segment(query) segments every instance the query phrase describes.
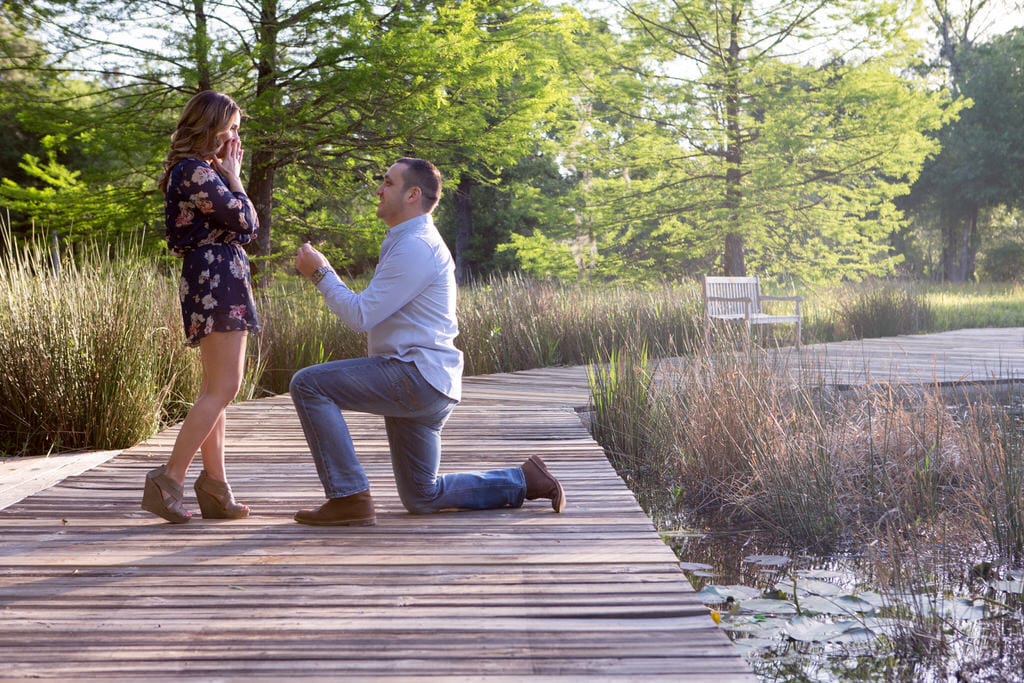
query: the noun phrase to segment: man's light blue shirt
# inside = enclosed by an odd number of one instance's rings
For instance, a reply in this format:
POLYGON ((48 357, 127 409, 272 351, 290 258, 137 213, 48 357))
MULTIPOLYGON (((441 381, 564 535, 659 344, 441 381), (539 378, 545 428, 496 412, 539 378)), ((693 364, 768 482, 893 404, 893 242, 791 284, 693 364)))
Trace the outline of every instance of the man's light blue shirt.
POLYGON ((429 213, 408 220, 389 229, 381 246, 379 262, 367 288, 357 294, 348 288, 335 273, 328 273, 317 286, 329 308, 351 328, 368 334, 368 355, 387 357, 414 363, 425 380, 441 393, 460 401, 463 355, 454 343, 458 330, 456 311, 457 291, 451 254, 434 225, 429 213))

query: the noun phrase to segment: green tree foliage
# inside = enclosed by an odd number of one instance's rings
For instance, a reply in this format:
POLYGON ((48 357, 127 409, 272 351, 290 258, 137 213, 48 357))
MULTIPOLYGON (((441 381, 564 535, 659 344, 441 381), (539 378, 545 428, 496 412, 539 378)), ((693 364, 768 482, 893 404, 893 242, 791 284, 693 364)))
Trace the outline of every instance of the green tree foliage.
POLYGON ((936 136, 943 150, 927 163, 908 203, 921 224, 938 226, 941 246, 941 279, 948 281, 966 281, 974 278, 976 255, 983 241, 988 211, 999 207, 1024 208, 1024 129, 1020 124, 1024 103, 1024 30, 1017 29, 981 43, 962 44, 963 49, 957 60, 958 91, 970 106, 961 113, 959 119, 942 129, 936 136))
POLYGON ((3 166, 0 204, 67 234, 97 235, 145 228, 158 246, 163 206, 154 182, 178 111, 192 93, 207 86, 228 92, 243 105, 247 188, 261 214, 260 269, 287 264, 298 240, 315 240, 338 267, 356 275, 373 266, 382 227, 374 217, 376 174, 402 154, 429 157, 441 166, 448 182, 438 221, 454 249, 461 280, 509 269, 568 278, 653 280, 720 271, 819 280, 890 273, 901 257, 890 237, 905 221, 895 205, 942 139, 925 135, 951 119, 959 108, 913 72, 915 44, 905 33, 918 19, 905 4, 869 1, 646 0, 616 3, 617 11, 582 19, 577 10, 538 0, 437 2, 365 0, 33 0, 4 4, 0 49, 3 107, 25 138, 3 166))
POLYGON ((899 256, 889 252, 885 237, 901 224, 893 199, 908 190, 926 156, 938 148, 924 133, 938 128, 949 113, 948 103, 898 71, 912 64, 913 43, 904 35, 909 19, 894 5, 871 2, 668 2, 656 0, 625 4, 622 22, 628 41, 615 45, 613 31, 592 34, 590 54, 607 55, 607 62, 581 75, 593 97, 582 105, 584 121, 566 159, 580 179, 578 200, 579 238, 590 239, 595 257, 590 270, 599 277, 634 268, 673 277, 702 270, 794 276, 803 279, 853 277, 890 272, 899 256))
MULTIPOLYGON (((260 215, 261 229, 257 252, 271 255, 276 240, 287 253, 301 237, 337 242, 339 266, 360 269, 368 262, 381 227, 372 221, 374 177, 398 155, 434 153, 457 179, 461 168, 500 169, 515 162, 525 148, 525 138, 557 96, 551 54, 538 49, 540 36, 560 33, 559 18, 541 2, 382 3, 365 0, 323 0, 280 3, 273 0, 36 0, 25 5, 24 18, 52 37, 53 58, 38 74, 62 83, 82 79, 91 86, 75 97, 56 87, 45 99, 25 97, 18 104, 32 110, 34 130, 60 138, 67 149, 89 149, 91 177, 77 180, 91 188, 110 184, 126 204, 135 196, 147 207, 133 212, 157 221, 161 206, 153 185, 177 113, 189 95, 208 86, 234 95, 247 114, 242 131, 247 163, 247 189, 260 215)), ((55 198, 67 188, 52 187, 55 198)))
POLYGON ((543 132, 555 126, 570 92, 561 58, 572 40, 572 30, 581 25, 578 15, 569 9, 558 13, 543 3, 524 3, 519 0, 486 3, 487 8, 462 32, 472 47, 467 60, 467 73, 455 80, 447 98, 448 108, 417 133, 416 146, 443 168, 449 169, 447 215, 452 227, 457 279, 462 283, 487 269, 480 257, 492 256, 495 234, 487 231, 488 224, 478 224, 480 191, 509 176, 504 171, 544 151, 543 132))
MULTIPOLYGON (((484 182, 472 183, 467 202, 472 212, 472 233, 459 250, 468 273, 473 279, 519 270, 551 276, 544 267, 536 268, 525 252, 517 253, 512 244, 521 236, 528 236, 552 226, 565 225, 571 221, 571 214, 564 201, 572 191, 573 178, 560 170, 554 153, 538 150, 523 157, 484 182)), ((455 200, 456 192, 447 191, 439 210, 439 226, 448 244, 457 244, 456 232, 459 227, 458 221, 449 218, 459 210, 455 200)), ((553 247, 557 251, 562 251, 569 257, 563 264, 569 267, 559 274, 572 280, 577 274, 568 247, 553 247)), ((457 185, 457 191, 466 189, 463 181, 457 185)), ((540 256, 548 250, 543 246, 540 256)))
MULTIPOLYGON (((23 87, 26 81, 31 82, 31 69, 37 65, 42 56, 41 46, 13 24, 9 18, 14 12, 5 5, 0 5, 0 91, 5 93, 17 87, 23 87)), ((37 139, 18 120, 18 109, 10 98, 0 96, 0 178, 8 178, 20 183, 27 179, 27 174, 19 167, 25 154, 32 154, 39 156, 42 151, 37 139)))

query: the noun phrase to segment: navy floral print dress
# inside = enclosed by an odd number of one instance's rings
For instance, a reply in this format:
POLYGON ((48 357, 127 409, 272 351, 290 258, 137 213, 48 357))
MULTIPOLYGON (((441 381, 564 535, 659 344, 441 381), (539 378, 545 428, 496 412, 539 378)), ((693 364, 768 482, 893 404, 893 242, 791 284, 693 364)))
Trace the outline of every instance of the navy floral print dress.
POLYGON ((170 252, 183 259, 179 288, 179 295, 187 346, 197 346, 201 338, 212 332, 247 330, 252 333, 259 330, 259 322, 253 301, 249 262, 243 246, 257 234, 258 220, 252 203, 244 193, 233 193, 211 165, 198 159, 188 158, 180 161, 172 168, 167 185, 165 234, 170 252))

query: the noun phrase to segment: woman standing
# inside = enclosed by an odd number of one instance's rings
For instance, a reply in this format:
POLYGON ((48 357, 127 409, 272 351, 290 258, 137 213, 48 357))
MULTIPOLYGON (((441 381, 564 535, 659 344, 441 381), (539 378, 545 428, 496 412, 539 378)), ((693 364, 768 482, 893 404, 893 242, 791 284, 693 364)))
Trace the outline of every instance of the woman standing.
POLYGON ((249 264, 243 245, 254 237, 258 228, 256 213, 238 178, 243 154, 239 136, 241 109, 229 96, 213 91, 202 91, 186 104, 176 127, 158 185, 165 196, 165 231, 170 252, 182 259, 179 294, 187 345, 199 347, 203 374, 198 396, 181 426, 168 462, 147 474, 141 508, 174 523, 185 523, 192 517, 183 504, 184 479, 197 451, 201 451, 204 469, 193 485, 203 518, 240 518, 249 515, 249 508, 236 502, 227 481, 224 463, 225 411, 238 393, 243 377, 247 334, 259 329, 251 288, 249 264))

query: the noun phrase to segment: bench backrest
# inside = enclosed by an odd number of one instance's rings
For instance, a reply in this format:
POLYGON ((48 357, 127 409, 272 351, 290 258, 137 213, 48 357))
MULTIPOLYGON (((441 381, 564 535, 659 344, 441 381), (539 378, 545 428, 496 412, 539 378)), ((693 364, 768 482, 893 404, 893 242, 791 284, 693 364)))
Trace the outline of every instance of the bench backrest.
POLYGON ((759 297, 760 293, 758 277, 704 276, 702 284, 707 316, 742 316, 745 312, 746 308, 744 303, 740 302, 709 301, 709 297, 744 298, 751 300, 749 312, 754 315, 761 312, 759 297))

